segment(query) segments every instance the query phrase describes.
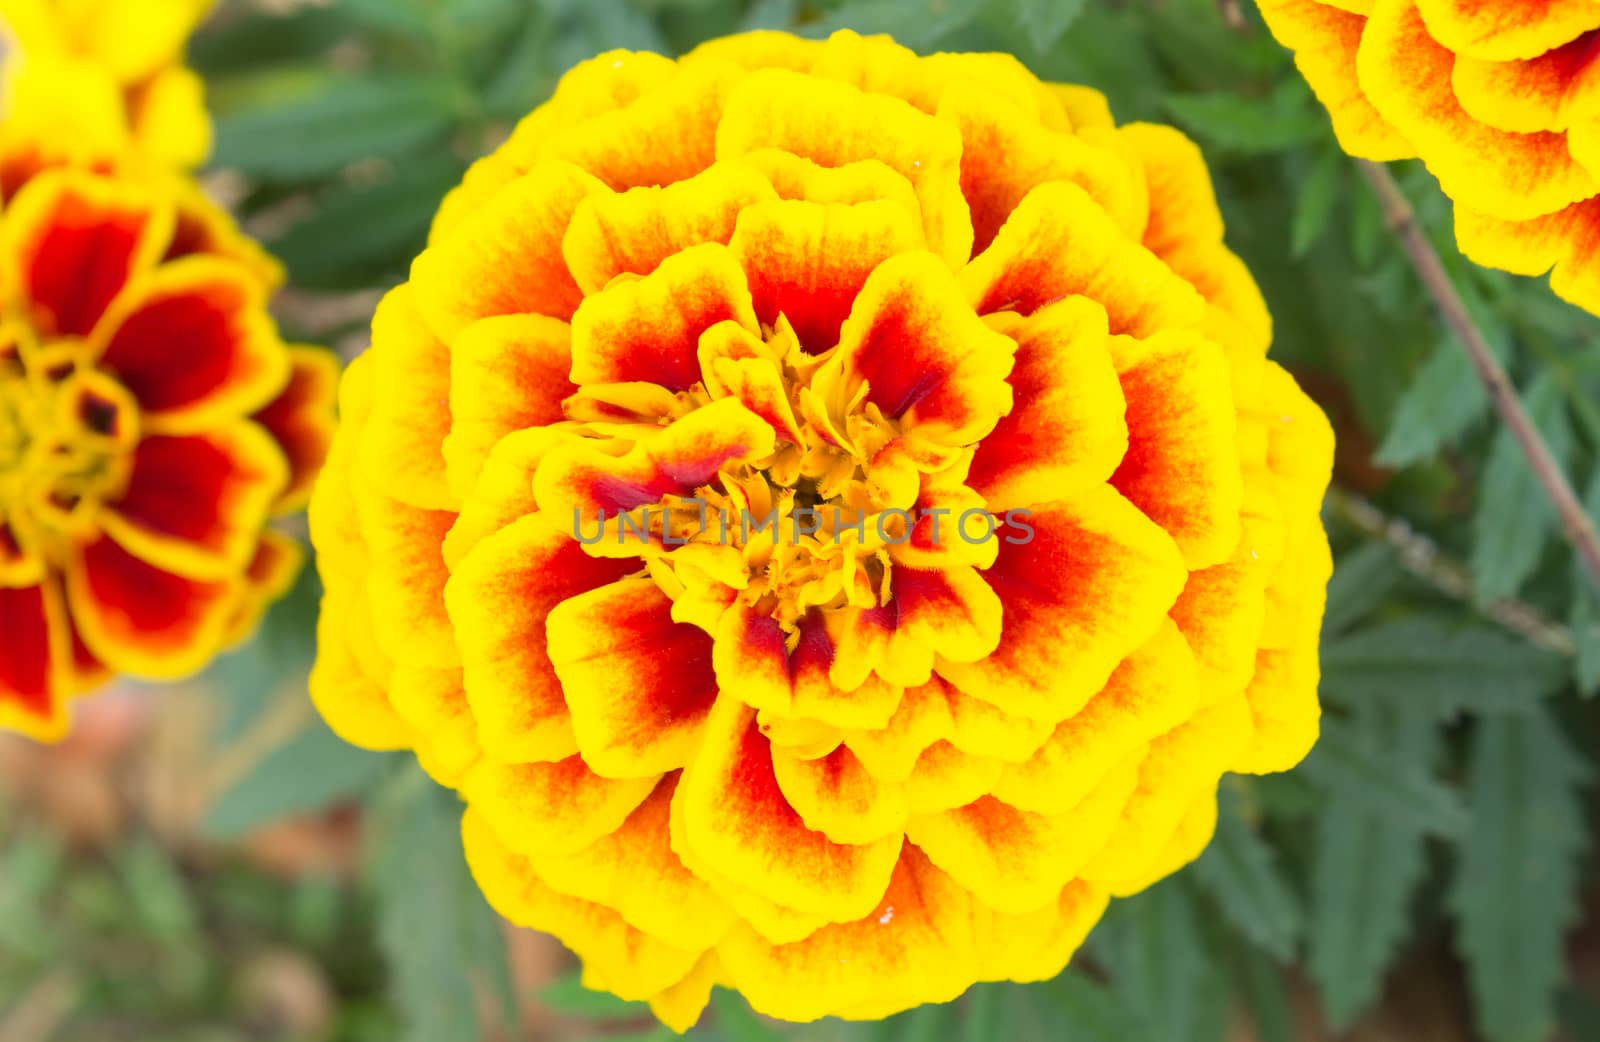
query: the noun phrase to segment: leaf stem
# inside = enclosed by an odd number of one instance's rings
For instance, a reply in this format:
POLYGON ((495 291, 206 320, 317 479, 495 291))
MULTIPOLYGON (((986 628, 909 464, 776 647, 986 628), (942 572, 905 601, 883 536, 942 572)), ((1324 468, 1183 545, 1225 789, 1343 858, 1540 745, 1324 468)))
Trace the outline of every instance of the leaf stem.
POLYGON ((1600 534, 1519 399, 1514 386, 1466 308, 1432 244, 1426 238, 1405 195, 1384 166, 1365 160, 1357 160, 1357 165, 1376 193, 1387 225, 1399 240, 1427 292, 1468 354, 1491 399, 1557 511, 1566 539, 1576 550, 1596 588, 1600 588, 1600 534))

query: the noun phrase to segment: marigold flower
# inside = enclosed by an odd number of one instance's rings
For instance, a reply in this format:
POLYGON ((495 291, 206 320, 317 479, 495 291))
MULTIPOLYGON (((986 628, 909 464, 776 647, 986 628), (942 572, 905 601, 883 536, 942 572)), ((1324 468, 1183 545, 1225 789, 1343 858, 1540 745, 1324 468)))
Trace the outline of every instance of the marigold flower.
POLYGON ((68 727, 68 701, 120 673, 155 679, 187 674, 248 633, 269 601, 285 592, 302 562, 298 543, 264 528, 269 517, 301 507, 331 439, 337 367, 329 352, 284 345, 265 309, 265 298, 279 277, 278 268, 194 190, 59 167, 30 178, 0 209, 0 634, 0 725, 50 741, 68 727))
POLYGON ((341 392, 342 424, 310 511, 326 587, 312 695, 332 727, 356 745, 414 749, 428 771, 465 797, 465 851, 485 895, 511 921, 556 934, 583 959, 588 984, 651 1003, 669 1025, 687 1027, 720 982, 777 1018, 875 1017, 957 995, 977 980, 1032 980, 1057 974, 1113 895, 1137 890, 1196 856, 1211 834, 1222 772, 1285 770, 1317 735, 1317 637, 1330 558, 1317 511, 1331 470, 1331 433, 1320 411, 1266 355, 1271 323, 1253 279, 1230 251, 1199 150, 1166 126, 1114 126, 1103 97, 1085 88, 1043 84, 1003 54, 916 56, 894 43, 843 32, 822 43, 767 32, 708 43, 681 60, 615 51, 582 65, 444 202, 428 249, 377 311, 372 349, 348 369, 341 392))
POLYGON ((183 51, 190 35, 216 2, 209 0, 0 0, 0 37, 8 30, 21 56, 8 64, 4 106, 9 134, 0 147, 0 183, 16 184, 15 167, 26 162, 29 174, 47 164, 97 164, 135 154, 156 168, 191 169, 201 164, 210 152, 212 135, 201 78, 183 65, 183 51), (71 135, 60 132, 63 118, 77 130, 71 135))
POLYGON ((1589 0, 1531 3, 1526 0, 1257 0, 1276 39, 1294 51, 1298 67, 1330 113, 1342 147, 1352 155, 1377 161, 1421 157, 1455 204, 1456 235, 1461 251, 1477 263, 1523 275, 1551 274, 1551 288, 1564 299, 1600 315, 1600 85, 1600 5, 1589 0))

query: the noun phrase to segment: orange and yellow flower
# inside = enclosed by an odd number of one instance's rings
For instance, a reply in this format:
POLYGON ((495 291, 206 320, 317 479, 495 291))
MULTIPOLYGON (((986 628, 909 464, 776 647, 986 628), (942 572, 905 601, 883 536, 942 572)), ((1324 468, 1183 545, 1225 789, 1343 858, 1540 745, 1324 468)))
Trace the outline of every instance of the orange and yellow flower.
POLYGON ((9 59, 0 103, 7 126, 7 140, 0 151, 10 167, 28 158, 33 169, 62 162, 96 166, 134 156, 154 168, 186 170, 199 166, 210 153, 212 134, 201 78, 184 66, 184 48, 194 29, 215 4, 215 0, 0 0, 0 38, 9 35, 18 53, 9 59), (62 118, 77 129, 71 135, 61 132, 62 118))
POLYGON ((1600 7, 1591 0, 1257 0, 1277 40, 1294 51, 1297 65, 1329 112, 1343 149, 1376 162, 1420 156, 1455 204, 1457 243, 1477 263, 1523 275, 1551 274, 1551 288, 1564 299, 1600 315, 1600 7))
POLYGON ((265 528, 269 518, 302 505, 331 440, 337 368, 331 353, 284 345, 264 307, 280 275, 277 267, 195 191, 62 166, 36 174, 5 198, 0 213, 0 634, 0 725, 51 741, 69 727, 69 701, 118 674, 160 679, 190 673, 250 631, 269 601, 285 592, 302 560, 298 543, 265 528))
POLYGON ((429 247, 376 313, 373 348, 346 372, 341 426, 310 510, 326 590, 311 694, 336 732, 369 749, 407 748, 466 800, 465 851, 484 894, 511 921, 556 934, 583 959, 588 984, 652 1003, 666 1023, 686 1027, 721 983, 779 1018, 873 1017, 956 996, 976 981, 1056 975, 1114 895, 1136 891, 1195 857, 1211 835, 1221 774, 1286 770, 1317 737, 1317 638, 1330 559, 1318 512, 1331 467, 1332 435, 1322 413, 1267 356, 1271 323, 1254 281, 1231 251, 1199 150, 1170 127, 1114 124, 1103 97, 1090 89, 1041 83, 1006 55, 914 55, 891 41, 840 33, 824 43, 765 33, 711 42, 678 61, 617 51, 581 65, 442 205, 429 247))

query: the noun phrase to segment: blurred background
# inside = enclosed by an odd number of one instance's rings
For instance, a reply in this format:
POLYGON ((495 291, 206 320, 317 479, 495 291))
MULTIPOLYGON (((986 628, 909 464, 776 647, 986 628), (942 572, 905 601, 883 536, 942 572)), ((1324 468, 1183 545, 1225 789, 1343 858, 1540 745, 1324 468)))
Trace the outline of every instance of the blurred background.
MULTIPOLYGON (((916 50, 1008 50, 1042 75, 1105 90, 1119 119, 1177 123, 1207 149, 1234 247, 1260 279, 1278 326, 1274 353, 1332 416, 1341 437, 1335 484, 1325 510, 1338 561, 1324 634, 1324 740, 1292 775, 1226 782, 1219 836, 1200 862, 1147 894, 1115 905, 1069 973, 1048 985, 979 987, 957 1002, 870 1025, 775 1026, 721 991, 694 1038, 709 1040, 1060 1042, 1532 1042, 1600 1040, 1600 896, 1594 858, 1600 594, 1584 580, 1546 502, 1301 78, 1245 0, 225 0, 191 45, 190 62, 206 78, 218 139, 205 182, 290 269, 276 308, 287 336, 359 353, 377 297, 403 277, 441 195, 579 60, 616 46, 678 54, 709 37, 753 27, 890 32, 916 50)), ((462 863, 454 797, 432 785, 409 758, 349 749, 319 721, 305 694, 319 587, 309 571, 252 644, 181 686, 120 686, 80 705, 73 737, 51 749, 0 735, 0 1042, 452 1042, 671 1038, 639 1007, 584 991, 559 944, 500 923, 480 899, 462 863)), ((1420 165, 1394 169, 1457 284, 1563 467, 1600 517, 1600 325, 1534 282, 1476 268, 1455 255, 1447 203, 1420 165)))

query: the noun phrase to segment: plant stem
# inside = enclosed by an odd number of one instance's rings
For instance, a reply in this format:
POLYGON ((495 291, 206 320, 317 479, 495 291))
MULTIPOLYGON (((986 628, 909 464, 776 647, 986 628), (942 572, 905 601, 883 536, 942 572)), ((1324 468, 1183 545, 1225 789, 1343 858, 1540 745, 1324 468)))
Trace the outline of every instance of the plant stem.
POLYGON ((1516 390, 1467 310, 1433 246, 1425 236, 1406 197, 1388 171, 1379 164, 1359 159, 1356 163, 1377 194, 1386 223, 1400 241, 1427 292, 1467 352, 1496 409, 1511 432, 1558 513, 1565 536, 1583 562, 1596 588, 1600 590, 1600 534, 1518 398, 1516 390))

